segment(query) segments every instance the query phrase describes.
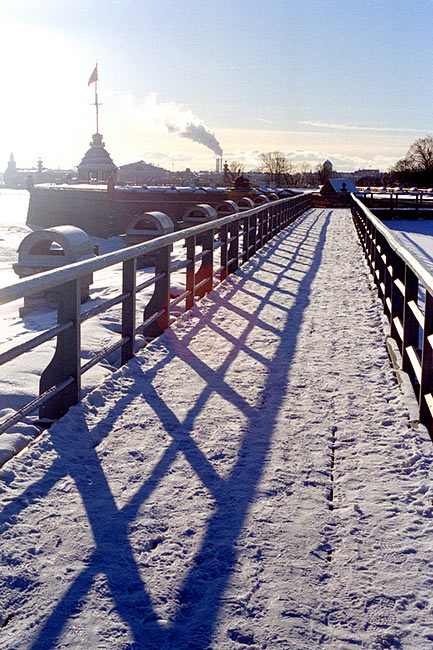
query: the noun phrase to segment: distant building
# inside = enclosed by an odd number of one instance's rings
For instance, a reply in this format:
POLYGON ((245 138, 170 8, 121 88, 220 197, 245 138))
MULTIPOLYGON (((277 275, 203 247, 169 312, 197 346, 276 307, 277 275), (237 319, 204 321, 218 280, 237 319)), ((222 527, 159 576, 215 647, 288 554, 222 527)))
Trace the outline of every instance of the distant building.
POLYGON ((33 184, 42 183, 61 183, 73 178, 75 173, 71 170, 59 170, 48 169, 44 167, 41 158, 38 158, 37 167, 33 168, 18 168, 14 158, 13 153, 11 153, 7 167, 3 175, 3 180, 6 187, 14 189, 18 189, 27 188, 33 184))
POLYGON ((323 185, 320 191, 321 194, 328 194, 333 195, 337 194, 354 193, 358 192, 358 191, 352 180, 349 178, 343 178, 341 179, 328 179, 323 185))
POLYGON ((378 169, 361 169, 357 170, 352 173, 352 177, 356 180, 363 177, 369 177, 376 178, 380 179, 383 175, 383 173, 378 169))
POLYGON ((167 170, 161 167, 140 160, 140 161, 120 166, 117 173, 117 180, 118 184, 122 184, 143 185, 167 183, 171 181, 171 173, 167 170))
POLYGON ((200 183, 200 178, 198 174, 194 172, 189 168, 187 168, 183 171, 178 171, 174 173, 173 180, 176 185, 183 185, 198 186, 200 183))
POLYGON ((110 155, 105 148, 105 144, 102 140, 102 135, 96 132, 92 137, 92 141, 89 149, 78 166, 79 181, 86 182, 96 182, 105 183, 111 178, 116 182, 117 171, 117 167, 112 160, 110 155))

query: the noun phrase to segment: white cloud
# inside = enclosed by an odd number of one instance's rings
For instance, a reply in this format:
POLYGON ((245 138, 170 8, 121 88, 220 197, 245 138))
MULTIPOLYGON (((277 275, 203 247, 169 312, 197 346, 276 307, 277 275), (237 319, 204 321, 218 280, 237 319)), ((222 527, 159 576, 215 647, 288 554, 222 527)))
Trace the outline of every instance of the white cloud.
POLYGON ((298 123, 302 125, 312 126, 322 128, 356 131, 367 131, 382 132, 423 133, 428 131, 425 129, 419 129, 399 127, 383 127, 363 126, 329 123, 313 121, 299 121, 298 123))
POLYGON ((270 124, 270 125, 273 124, 273 121, 263 118, 259 117, 255 117, 254 119, 263 123, 270 124))

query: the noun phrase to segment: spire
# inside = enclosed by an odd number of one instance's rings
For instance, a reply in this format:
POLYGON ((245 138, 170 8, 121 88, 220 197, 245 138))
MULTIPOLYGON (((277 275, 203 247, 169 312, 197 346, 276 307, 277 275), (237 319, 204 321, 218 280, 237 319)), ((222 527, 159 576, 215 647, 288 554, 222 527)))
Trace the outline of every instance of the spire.
POLYGON ((15 160, 13 154, 14 153, 11 153, 7 167, 7 171, 10 172, 16 172, 17 169, 15 160))
POLYGON ((97 61, 95 67, 89 79, 88 85, 95 84, 95 100, 94 105, 96 109, 96 134, 99 134, 99 106, 102 104, 98 100, 98 65, 97 61))

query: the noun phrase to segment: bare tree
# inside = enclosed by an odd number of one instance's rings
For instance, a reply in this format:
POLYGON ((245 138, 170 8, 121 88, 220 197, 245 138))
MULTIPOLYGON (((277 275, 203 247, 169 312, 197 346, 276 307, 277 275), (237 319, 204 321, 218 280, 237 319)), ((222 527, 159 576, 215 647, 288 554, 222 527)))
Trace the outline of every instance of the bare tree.
POLYGON ((331 169, 325 164, 320 164, 320 163, 316 166, 315 170, 320 184, 324 184, 329 178, 331 174, 331 169))
POLYGON ((238 176, 244 172, 245 168, 244 164, 238 161, 235 160, 230 163, 229 168, 230 173, 233 177, 238 176))
POLYGON ((299 184, 300 186, 304 186, 308 184, 308 180, 307 180, 312 171, 311 165, 307 162, 305 161, 299 164, 299 184))
POLYGON ((425 137, 417 139, 410 147, 405 156, 401 159, 392 167, 391 171, 401 182, 414 182, 418 184, 431 185, 433 182, 433 136, 429 135, 425 137))
POLYGON ((294 166, 281 151, 275 151, 273 152, 268 152, 259 154, 259 166, 258 171, 267 175, 268 182, 274 182, 278 185, 281 185, 284 181, 286 185, 290 184, 292 175, 294 171, 294 166))

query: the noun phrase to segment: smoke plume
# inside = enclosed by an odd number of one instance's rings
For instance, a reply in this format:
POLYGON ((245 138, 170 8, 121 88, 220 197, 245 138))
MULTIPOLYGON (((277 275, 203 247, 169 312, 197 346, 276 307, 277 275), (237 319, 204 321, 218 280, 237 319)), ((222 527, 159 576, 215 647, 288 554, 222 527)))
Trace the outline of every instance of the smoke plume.
POLYGON ((202 144, 210 149, 218 156, 222 156, 222 150, 214 134, 207 130, 203 122, 199 121, 196 117, 197 122, 190 122, 186 124, 182 130, 179 126, 171 123, 165 123, 170 133, 174 133, 182 137, 193 140, 195 142, 202 144))
POLYGON ((204 122, 199 118, 189 109, 183 109, 173 102, 158 102, 156 93, 150 93, 144 100, 140 108, 141 117, 142 121, 156 123, 164 126, 168 132, 204 145, 220 157, 223 153, 219 143, 214 134, 208 130, 204 122))

